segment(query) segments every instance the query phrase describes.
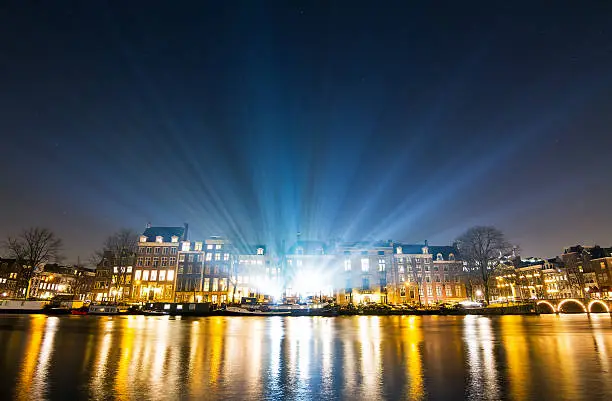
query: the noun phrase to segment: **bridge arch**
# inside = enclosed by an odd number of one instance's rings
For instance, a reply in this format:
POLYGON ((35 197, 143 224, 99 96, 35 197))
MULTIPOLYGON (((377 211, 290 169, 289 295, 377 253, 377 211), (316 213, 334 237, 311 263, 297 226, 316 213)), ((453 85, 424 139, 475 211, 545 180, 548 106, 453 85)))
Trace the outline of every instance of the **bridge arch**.
POLYGON ((563 312, 561 308, 565 303, 572 302, 579 305, 583 310, 583 312, 587 312, 588 311, 586 306, 580 300, 574 299, 564 299, 558 304, 557 311, 559 312, 563 312))
POLYGON ((543 304, 543 305, 547 305, 552 311, 552 313, 556 313, 557 311, 557 310, 554 305, 550 302, 545 300, 541 300, 536 303, 536 306, 539 306, 543 304))
POLYGON ((608 305, 603 301, 599 300, 593 300, 589 302, 588 307, 588 311, 591 312, 592 312, 592 307, 596 304, 603 306, 607 313, 610 313, 610 309, 608 305))

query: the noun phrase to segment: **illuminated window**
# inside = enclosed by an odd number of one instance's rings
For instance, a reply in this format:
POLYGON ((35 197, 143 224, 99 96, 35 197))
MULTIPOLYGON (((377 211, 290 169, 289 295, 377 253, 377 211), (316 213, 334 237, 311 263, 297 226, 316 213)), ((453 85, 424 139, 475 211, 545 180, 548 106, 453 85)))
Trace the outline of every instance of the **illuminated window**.
POLYGON ((446 286, 445 290, 447 298, 448 297, 452 297, 453 293, 452 295, 452 287, 450 286, 446 286))
POLYGON ((145 260, 144 266, 150 266, 151 264, 151 259, 150 257, 146 257, 145 260))
POLYGON ((189 262, 193 262, 194 260, 194 254, 189 254, 188 256, 188 260, 189 262))
POLYGON ((173 281, 174 279, 174 270, 168 270, 167 273, 167 278, 166 276, 167 281, 173 281))
POLYGON ((450 253, 449 255, 449 259, 450 261, 454 261, 455 259, 455 257, 453 253, 450 253))
POLYGON ((163 237, 161 236, 156 236, 156 242, 158 243, 162 243, 163 241, 163 237))
POLYGON ((166 271, 164 270, 160 270, 159 273, 159 281, 165 281, 166 279, 166 271))
POLYGON ((153 260, 153 267, 158 267, 159 263, 159 259, 158 257, 154 257, 153 260))
POLYGON ((202 250, 202 246, 203 246, 202 242, 195 242, 195 248, 193 248, 197 251, 201 251, 202 250))
POLYGON ((183 253, 179 254, 179 262, 184 262, 185 260, 185 254, 181 254, 183 253))
POLYGON ((257 255, 264 255, 264 249, 262 248, 257 248, 257 255))
POLYGON ((157 270, 152 270, 150 273, 150 281, 157 281, 157 270))
POLYGON ((207 248, 208 250, 212 250, 213 248, 213 244, 207 244, 207 248))
POLYGON ((150 254, 152 251, 152 247, 146 247, 145 249, 147 254, 150 254))
POLYGON ((148 281, 149 279, 149 272, 148 270, 144 270, 142 274, 142 280, 144 281, 148 281))
POLYGON ((399 277, 400 282, 404 282, 405 280, 405 278, 404 274, 400 274, 399 277))
POLYGON ((188 252, 190 249, 190 242, 188 241, 184 241, 182 244, 182 251, 184 252, 188 252))
POLYGON ((436 289, 436 295, 438 296, 442 296, 442 288, 439 286, 437 286, 436 289))
POLYGON ((138 257, 137 260, 137 264, 138 266, 142 266, 143 264, 143 259, 142 257, 138 257))
POLYGON ((169 247, 168 249, 168 247, 164 247, 163 249, 162 247, 162 254, 168 254, 169 247))
POLYGON ((204 286, 203 291, 210 291, 210 278, 205 278, 204 281, 204 286))
POLYGON ((427 294, 428 296, 432 296, 433 294, 433 290, 431 286, 427 286, 427 294))
POLYGON ((221 259, 221 254, 219 253, 215 253, 215 255, 214 260, 216 261, 220 261, 221 259))
POLYGON ((369 259, 367 258, 363 258, 361 259, 361 263, 362 271, 364 272, 368 272, 369 270, 369 259))
POLYGON ((170 257, 169 262, 170 266, 175 266, 176 264, 176 258, 174 257, 170 257))
POLYGON ((162 267, 166 267, 168 263, 168 258, 166 257, 162 257, 161 260, 161 265, 162 267))
POLYGON ((351 260, 348 258, 344 260, 344 270, 347 271, 351 271, 351 260))
POLYGON ((402 254, 403 252, 402 247, 400 246, 398 246, 396 250, 397 254, 402 254))
POLYGON ((229 261, 229 255, 230 257, 229 253, 225 253, 224 256, 223 260, 225 261, 229 261))
POLYGON ((385 259, 379 258, 378 265, 380 273, 386 270, 386 263, 385 259))
POLYGON ((227 289, 227 278, 226 280, 225 278, 220 280, 220 286, 219 290, 222 291, 226 291, 227 289))
POLYGON ((179 237, 177 236, 172 236, 171 238, 171 242, 174 243, 178 242, 179 237))
POLYGON ((143 235, 141 236, 140 237, 140 242, 147 242, 147 237, 143 235))
POLYGON ((212 253, 206 253, 206 261, 211 261, 212 259, 212 253))
POLYGON ((213 292, 218 291, 218 278, 213 278, 212 289, 213 292))
POLYGON ((220 244, 216 244, 215 249, 219 250, 222 249, 222 245, 220 244))
POLYGON ((177 247, 172 247, 171 250, 171 254, 176 254, 177 252, 177 247))

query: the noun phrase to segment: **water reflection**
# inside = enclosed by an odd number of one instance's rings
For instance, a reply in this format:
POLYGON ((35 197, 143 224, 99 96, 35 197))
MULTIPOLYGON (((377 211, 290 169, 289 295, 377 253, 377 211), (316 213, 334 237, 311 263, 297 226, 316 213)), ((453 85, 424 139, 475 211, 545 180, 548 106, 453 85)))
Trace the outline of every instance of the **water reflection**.
POLYGON ((612 324, 609 315, 594 316, 490 317, 438 317, 256 318, 223 318, 180 319, 138 316, 103 318, 24 316, 0 317, 0 345, 7 347, 0 362, 0 383, 8 392, 1 398, 18 399, 124 399, 347 399, 531 399, 536 398, 577 399, 608 399, 612 391, 609 378, 612 350, 612 324))

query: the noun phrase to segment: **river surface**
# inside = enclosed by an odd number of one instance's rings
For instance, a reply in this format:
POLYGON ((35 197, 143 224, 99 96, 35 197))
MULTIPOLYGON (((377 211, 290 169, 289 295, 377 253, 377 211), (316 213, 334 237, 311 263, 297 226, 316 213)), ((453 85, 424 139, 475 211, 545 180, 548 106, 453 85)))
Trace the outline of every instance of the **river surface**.
POLYGON ((468 399, 612 400, 612 318, 607 314, 580 315, 506 316, 501 317, 371 316, 326 318, 320 317, 230 317, 184 318, 132 316, 110 317, 80 316, 53 317, 18 315, 0 315, 0 398, 28 400, 125 399, 149 400, 196 399, 278 400, 343 399, 357 400, 404 399, 425 399, 448 400, 468 399))

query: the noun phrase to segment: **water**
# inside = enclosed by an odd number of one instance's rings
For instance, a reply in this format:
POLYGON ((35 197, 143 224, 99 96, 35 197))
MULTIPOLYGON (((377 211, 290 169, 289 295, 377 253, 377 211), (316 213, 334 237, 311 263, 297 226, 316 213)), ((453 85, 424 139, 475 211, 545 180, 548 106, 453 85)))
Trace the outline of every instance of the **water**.
POLYGON ((184 318, 129 316, 115 317, 71 316, 60 317, 0 315, 0 398, 29 400, 120 399, 299 399, 368 399, 489 399, 612 400, 612 320, 608 314, 527 317, 517 316, 491 317, 416 317, 412 316, 315 318, 305 317, 230 317, 184 318))

